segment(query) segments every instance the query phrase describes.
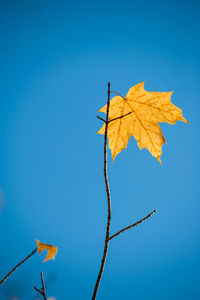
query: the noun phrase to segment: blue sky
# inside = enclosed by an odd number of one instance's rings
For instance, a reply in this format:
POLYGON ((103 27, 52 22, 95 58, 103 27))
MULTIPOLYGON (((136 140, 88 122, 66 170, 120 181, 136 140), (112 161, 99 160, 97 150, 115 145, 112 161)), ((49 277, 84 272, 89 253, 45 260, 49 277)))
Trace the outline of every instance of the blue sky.
POLYGON ((6 274, 10 268, 35 248, 35 239, 58 245, 58 254, 54 262, 42 263, 43 258, 36 255, 12 276, 0 289, 0 299, 7 299, 12 294, 21 300, 35 299, 34 285, 40 285, 40 270, 44 271, 45 278, 51 282, 47 291, 48 296, 55 296, 58 300, 91 298, 102 254, 106 219, 106 198, 103 175, 103 137, 96 134, 102 123, 96 118, 97 111, 106 103, 107 81, 111 81, 111 88, 125 95, 130 87, 145 80, 145 89, 153 91, 173 91, 172 102, 183 110, 184 116, 191 124, 179 122, 175 125, 160 124, 167 142, 163 147, 162 166, 145 150, 140 151, 132 137, 126 150, 120 153, 112 164, 110 152, 108 165, 112 202, 112 219, 111 234, 141 218, 155 208, 159 211, 145 223, 113 240, 110 244, 109 253, 98 296, 98 300, 117 299, 160 299, 183 300, 200 298, 199 280, 200 276, 200 251, 199 146, 199 121, 200 47, 199 36, 200 20, 200 1, 76 1, 1 1, 0 3, 0 34, 1 38, 0 57, 0 219, 1 236, 0 259, 0 277, 6 274))

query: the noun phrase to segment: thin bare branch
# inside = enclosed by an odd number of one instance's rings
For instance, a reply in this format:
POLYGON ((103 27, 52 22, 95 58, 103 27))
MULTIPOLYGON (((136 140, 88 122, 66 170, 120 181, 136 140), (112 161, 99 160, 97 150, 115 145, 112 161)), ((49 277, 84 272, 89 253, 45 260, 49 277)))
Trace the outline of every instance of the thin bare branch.
POLYGON ((105 122, 107 121, 102 118, 98 116, 96 116, 96 117, 105 123, 107 123, 105 122))
POLYGON ((43 296, 43 292, 35 286, 34 285, 34 289, 43 296))
POLYGON ((132 111, 119 117, 117 117, 108 121, 108 123, 112 123, 110 122, 114 121, 118 119, 121 119, 128 115, 132 113, 132 111))
POLYGON ((44 300, 48 299, 46 297, 45 286, 44 281, 43 272, 41 272, 41 276, 42 288, 44 300))
POLYGON ((124 228, 115 234, 110 237, 109 240, 110 240, 117 236, 123 232, 138 225, 152 216, 157 210, 156 208, 155 210, 154 210, 149 214, 140 220, 135 223, 133 223, 133 224, 129 226, 124 228))
POLYGON ((47 300, 45 289, 44 279, 43 274, 43 272, 41 272, 41 279, 42 287, 43 288, 39 289, 35 286, 34 285, 34 289, 42 295, 44 300, 47 300))
POLYGON ((15 266, 0 282, 0 285, 2 285, 13 272, 17 269, 24 263, 33 255, 36 253, 37 249, 37 248, 35 249, 24 259, 15 266))
POLYGON ((110 231, 111 215, 111 200, 109 186, 107 172, 107 142, 108 122, 109 115, 110 99, 110 82, 108 82, 108 92, 107 105, 106 120, 105 124, 104 143, 104 177, 106 189, 107 197, 107 210, 108 208, 107 215, 107 224, 105 240, 104 247, 103 255, 100 268, 98 275, 93 293, 92 300, 95 300, 98 290, 99 286, 102 276, 106 259, 108 248, 110 231))
MULTIPOLYGON (((106 189, 107 197, 107 221, 106 234, 105 238, 103 254, 99 271, 93 293, 92 300, 95 300, 98 290, 100 282, 102 277, 105 264, 108 250, 109 243, 111 239, 125 231, 141 223, 145 220, 147 219, 157 211, 155 210, 153 211, 148 215, 144 218, 133 224, 121 230, 112 236, 110 237, 111 212, 111 200, 109 187, 107 171, 107 145, 108 131, 108 127, 109 123, 115 120, 120 119, 132 113, 133 112, 130 112, 122 116, 109 120, 110 97, 111 92, 110 90, 110 84, 108 81, 108 94, 107 103, 106 116, 106 120, 102 119, 103 118, 96 116, 105 123, 104 142, 104 177, 106 189)), ((119 94, 119 93, 112 91, 114 93, 115 93, 124 99, 126 99, 119 94)))

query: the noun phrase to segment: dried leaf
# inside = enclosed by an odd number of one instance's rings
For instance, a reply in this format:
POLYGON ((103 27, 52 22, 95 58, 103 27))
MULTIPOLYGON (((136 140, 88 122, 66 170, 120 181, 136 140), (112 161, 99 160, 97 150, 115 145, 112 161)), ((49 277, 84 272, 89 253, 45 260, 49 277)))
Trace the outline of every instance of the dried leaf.
MULTIPOLYGON (((162 145, 166 142, 159 125, 159 122, 166 122, 170 124, 175 124, 176 121, 183 121, 188 123, 182 114, 182 110, 174 105, 171 101, 172 92, 149 92, 144 89, 144 81, 130 88, 125 98, 121 96, 113 97, 110 103, 109 116, 109 120, 120 117, 130 112, 132 113, 108 124, 108 131, 109 147, 112 153, 112 161, 121 150, 126 149, 126 147, 132 134, 137 141, 139 148, 147 148, 153 156, 157 158, 160 163, 161 163, 160 157, 162 153, 162 145)), ((100 134, 104 134, 105 130, 105 123, 98 132, 100 134)), ((107 105, 98 111, 106 113, 107 105)))
POLYGON ((46 257, 43 262, 45 262, 51 259, 54 259, 57 253, 57 247, 55 246, 40 242, 39 240, 36 240, 37 244, 38 253, 39 255, 42 251, 47 250, 48 252, 46 257))

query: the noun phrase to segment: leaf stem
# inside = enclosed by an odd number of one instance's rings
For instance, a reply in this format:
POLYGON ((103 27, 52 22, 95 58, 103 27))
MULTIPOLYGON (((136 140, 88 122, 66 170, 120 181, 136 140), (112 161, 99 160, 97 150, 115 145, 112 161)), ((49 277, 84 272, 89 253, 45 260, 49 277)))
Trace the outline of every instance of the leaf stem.
POLYGON ((155 210, 154 210, 149 214, 143 218, 136 222, 131 225, 124 228, 115 234, 110 237, 109 240, 110 240, 117 236, 123 232, 138 225, 152 216, 157 210, 156 208, 155 210))
POLYGON ((115 91, 110 91, 110 93, 114 93, 121 97, 125 100, 125 99, 122 95, 115 91))
POLYGON ((106 189, 107 197, 107 223, 105 240, 104 245, 104 249, 101 264, 98 275, 93 293, 92 300, 95 300, 98 290, 99 286, 102 276, 106 259, 108 249, 109 239, 110 230, 111 218, 111 200, 109 186, 107 172, 107 143, 108 123, 109 114, 110 100, 110 82, 108 82, 107 103, 106 121, 105 124, 104 143, 104 177, 106 189))
POLYGON ((29 255, 15 266, 0 282, 0 285, 2 285, 13 272, 17 269, 24 263, 33 255, 36 253, 37 249, 36 247, 29 255))

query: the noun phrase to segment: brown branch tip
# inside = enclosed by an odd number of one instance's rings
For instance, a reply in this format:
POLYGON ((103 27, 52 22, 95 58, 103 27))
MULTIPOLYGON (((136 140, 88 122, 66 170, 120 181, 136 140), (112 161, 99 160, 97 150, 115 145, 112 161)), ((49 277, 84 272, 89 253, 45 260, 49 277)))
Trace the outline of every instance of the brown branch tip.
POLYGON ((39 289, 35 286, 34 287, 35 290, 42 295, 44 300, 47 300, 46 294, 44 281, 43 272, 41 272, 41 279, 42 287, 43 288, 39 289))
POLYGON ((153 211, 143 218, 136 222, 126 227, 119 231, 115 234, 110 237, 109 240, 110 240, 117 236, 123 232, 136 226, 140 224, 151 217, 157 210, 158 209, 154 209, 153 211))

